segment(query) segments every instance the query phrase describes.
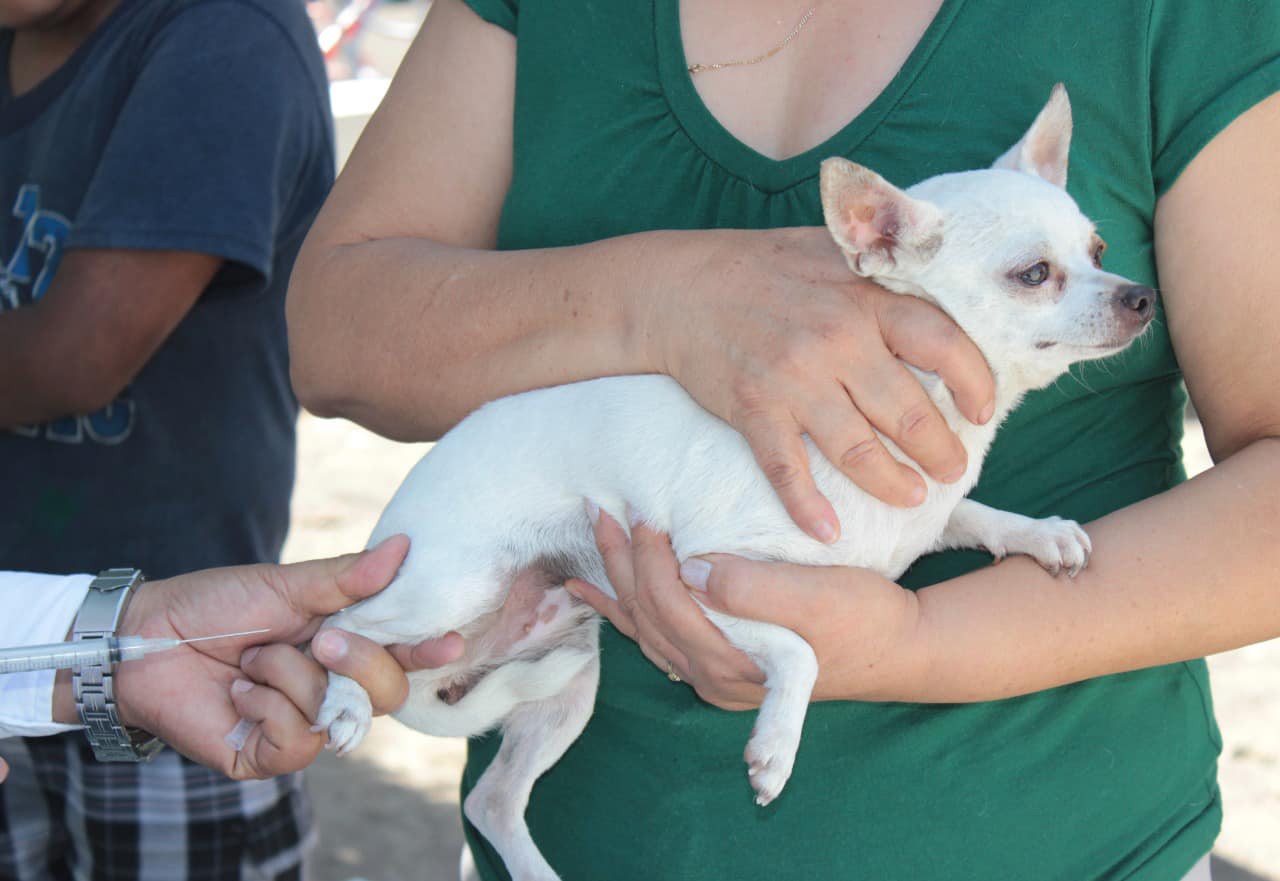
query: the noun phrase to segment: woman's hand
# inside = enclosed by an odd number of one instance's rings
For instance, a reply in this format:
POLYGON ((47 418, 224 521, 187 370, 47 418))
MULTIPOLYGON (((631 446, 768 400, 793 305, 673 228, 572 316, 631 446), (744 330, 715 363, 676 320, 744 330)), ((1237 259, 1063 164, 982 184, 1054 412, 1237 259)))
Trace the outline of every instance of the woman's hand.
POLYGON ((706 701, 729 710, 756 708, 764 697, 763 674, 747 656, 734 647, 706 617, 697 602, 733 616, 778 624, 799 634, 815 649, 820 670, 813 696, 814 700, 891 700, 909 692, 929 663, 920 629, 915 594, 868 570, 761 562, 725 555, 711 555, 678 563, 666 536, 638 524, 631 527, 631 541, 616 522, 601 512, 596 522, 596 536, 617 600, 583 581, 573 581, 567 586, 641 646, 642 651, 661 671, 678 675, 706 701))
MULTIPOLYGON (((965 473, 966 451, 920 385, 899 359, 943 377, 963 415, 977 424, 988 420, 994 410, 993 377, 980 351, 947 315, 920 299, 891 293, 853 274, 824 227, 758 231, 716 231, 723 245, 699 257, 695 274, 655 300, 644 321, 653 361, 678 381, 699 403, 741 431, 796 524, 817 539, 831 543, 839 536, 839 525, 833 508, 818 491, 810 473, 802 435, 807 434, 827 458, 866 491, 891 504, 910 507, 925 500, 925 484, 915 470, 893 458, 872 429, 879 429, 935 479, 951 483, 965 473)), ((690 239, 705 249, 706 237, 690 239)))
POLYGON ((924 482, 914 470, 893 458, 872 430, 882 432, 935 479, 950 483, 965 473, 966 451, 903 361, 941 376, 968 420, 983 424, 991 417, 995 392, 991 372, 976 345, 941 311, 917 298, 897 295, 854 275, 824 227, 764 230, 719 230, 724 245, 700 262, 698 273, 654 303, 644 332, 654 348, 654 360, 703 405, 744 434, 770 481, 798 526, 825 543, 839 538, 835 511, 814 485, 801 435, 808 434, 825 456, 862 488, 892 505, 912 506, 924 501, 924 482))

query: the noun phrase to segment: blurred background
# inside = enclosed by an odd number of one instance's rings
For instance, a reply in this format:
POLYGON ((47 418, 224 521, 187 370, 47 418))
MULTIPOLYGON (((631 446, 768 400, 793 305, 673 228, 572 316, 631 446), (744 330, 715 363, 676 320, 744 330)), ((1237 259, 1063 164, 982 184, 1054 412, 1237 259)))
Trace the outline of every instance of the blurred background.
MULTIPOLYGON (((315 881, 453 881, 462 842, 457 792, 464 747, 462 740, 429 738, 381 718, 359 751, 340 760, 327 753, 308 774, 322 839, 313 864, 315 881)), ((1227 816, 1215 855, 1215 881, 1280 881, 1280 643, 1280 639, 1210 659, 1216 707, 1225 742, 1219 771, 1227 816)), ((284 552, 287 561, 329 556, 363 547, 379 513, 409 469, 430 446, 426 444, 397 444, 342 420, 321 420, 304 413, 299 424, 299 462, 290 536, 284 552)), ((427 12, 427 0, 313 0, 307 4, 328 62, 340 162, 347 156, 427 12)), ((1192 475, 1211 465, 1197 422, 1187 421, 1186 461, 1192 475)))

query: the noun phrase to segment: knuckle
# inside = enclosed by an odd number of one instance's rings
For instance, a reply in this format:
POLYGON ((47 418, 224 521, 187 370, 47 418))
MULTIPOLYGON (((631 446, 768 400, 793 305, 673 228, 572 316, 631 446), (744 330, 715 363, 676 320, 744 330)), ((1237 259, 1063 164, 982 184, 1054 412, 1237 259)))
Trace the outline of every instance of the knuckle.
POLYGON ((941 418, 931 403, 921 401, 907 407, 900 415, 898 421, 899 437, 908 442, 915 442, 928 437, 941 424, 941 418))
POLYGON ((736 422, 742 424, 768 417, 773 409, 773 396, 762 376, 752 373, 739 373, 730 382, 730 394, 734 403, 733 410, 736 422))
POLYGON ((877 438, 869 438, 855 444, 847 449, 840 457, 839 466, 841 470, 847 472, 860 470, 880 459, 881 444, 877 438))
POLYGON ((779 453, 771 455, 760 463, 761 468, 770 484, 776 487, 784 489, 799 485, 803 482, 804 476, 801 469, 792 461, 784 457, 779 453))
POLYGON ((619 597, 617 604, 617 609, 621 614, 629 623, 634 621, 640 609, 638 599, 634 593, 628 593, 619 597))

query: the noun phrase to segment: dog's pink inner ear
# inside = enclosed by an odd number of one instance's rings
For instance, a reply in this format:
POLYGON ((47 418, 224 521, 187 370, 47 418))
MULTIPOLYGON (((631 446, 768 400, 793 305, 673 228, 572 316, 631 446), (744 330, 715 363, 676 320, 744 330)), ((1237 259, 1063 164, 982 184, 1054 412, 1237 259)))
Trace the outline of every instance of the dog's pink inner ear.
POLYGON ((928 259, 940 244, 940 214, 930 203, 915 200, 870 170, 838 157, 822 162, 821 191, 824 218, 833 237, 856 272, 872 276, 892 271, 904 256, 928 259))
POLYGON ((900 227, 899 212, 891 202, 883 202, 877 205, 866 200, 850 205, 847 210, 844 233, 849 249, 859 253, 874 250, 890 250, 896 243, 900 227))

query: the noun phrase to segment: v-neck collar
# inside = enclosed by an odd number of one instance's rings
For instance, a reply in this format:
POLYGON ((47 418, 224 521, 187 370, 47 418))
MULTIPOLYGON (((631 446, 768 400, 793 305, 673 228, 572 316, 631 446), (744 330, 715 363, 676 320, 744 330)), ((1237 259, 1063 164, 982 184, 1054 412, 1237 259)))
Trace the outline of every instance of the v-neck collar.
POLYGON ((63 93, 102 36, 122 19, 132 4, 131 0, 122 0, 76 48, 64 63, 29 90, 18 96, 14 96, 9 72, 14 32, 8 28, 0 32, 0 137, 24 127, 37 117, 63 93))
POLYGON ((703 153, 726 170, 766 192, 780 192, 817 176, 821 160, 834 155, 847 156, 872 134, 920 74, 966 0, 945 0, 895 76, 870 105, 829 138, 802 153, 779 160, 764 155, 740 140, 726 129, 704 104, 687 69, 679 16, 679 0, 654 0, 655 37, 660 81, 670 107, 680 124, 703 153))

